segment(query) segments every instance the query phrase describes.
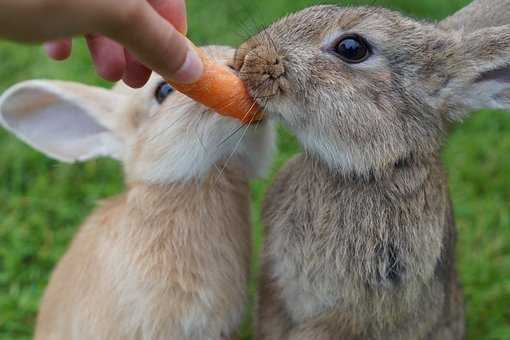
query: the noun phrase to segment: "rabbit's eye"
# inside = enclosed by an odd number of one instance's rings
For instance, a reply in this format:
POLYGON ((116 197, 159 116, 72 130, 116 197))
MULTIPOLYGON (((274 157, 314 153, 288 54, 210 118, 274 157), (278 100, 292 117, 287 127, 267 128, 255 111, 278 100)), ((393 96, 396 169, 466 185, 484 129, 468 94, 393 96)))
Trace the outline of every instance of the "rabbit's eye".
POLYGON ((368 43, 361 37, 357 35, 349 35, 342 38, 337 45, 335 51, 342 60, 349 63, 360 63, 366 60, 370 55, 370 49, 368 43))
POLYGON ((156 92, 155 93, 155 97, 157 101, 159 104, 163 103, 168 96, 174 92, 174 90, 172 86, 165 82, 161 82, 157 88, 156 92))

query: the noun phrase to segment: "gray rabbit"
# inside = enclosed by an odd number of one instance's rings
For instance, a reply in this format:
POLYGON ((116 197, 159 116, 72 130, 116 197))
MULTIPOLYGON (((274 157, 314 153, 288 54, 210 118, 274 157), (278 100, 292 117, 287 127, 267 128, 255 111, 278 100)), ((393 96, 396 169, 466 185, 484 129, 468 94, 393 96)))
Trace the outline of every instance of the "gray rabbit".
POLYGON ((510 1, 476 1, 459 13, 438 24, 416 21, 382 8, 322 6, 312 7, 282 19, 249 40, 238 50, 234 64, 253 95, 269 117, 284 122, 299 138, 306 151, 286 164, 269 191, 263 209, 263 218, 266 230, 257 321, 257 339, 267 340, 400 339, 464 339, 463 297, 455 267, 456 231, 446 174, 440 158, 441 148, 451 122, 461 120, 472 111, 485 108, 510 109, 510 26, 490 27, 510 22, 510 1))

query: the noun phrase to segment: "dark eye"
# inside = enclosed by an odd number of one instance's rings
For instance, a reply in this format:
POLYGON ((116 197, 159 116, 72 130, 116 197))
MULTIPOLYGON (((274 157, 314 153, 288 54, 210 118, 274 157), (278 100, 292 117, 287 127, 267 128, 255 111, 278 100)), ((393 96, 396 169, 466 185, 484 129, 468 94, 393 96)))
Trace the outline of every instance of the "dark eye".
POLYGON ((158 86, 156 91, 155 93, 155 97, 158 103, 160 104, 164 102, 165 100, 170 94, 174 92, 174 90, 172 86, 165 82, 161 82, 158 86))
POLYGON ((366 60, 370 55, 370 49, 368 43, 361 37, 357 35, 350 35, 342 38, 336 46, 335 51, 340 57, 343 61, 350 63, 360 63, 366 60))

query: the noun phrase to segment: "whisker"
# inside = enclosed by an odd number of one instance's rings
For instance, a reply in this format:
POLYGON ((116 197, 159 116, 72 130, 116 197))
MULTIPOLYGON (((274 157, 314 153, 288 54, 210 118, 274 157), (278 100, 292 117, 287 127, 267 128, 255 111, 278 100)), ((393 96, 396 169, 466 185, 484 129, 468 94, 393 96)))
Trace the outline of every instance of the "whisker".
POLYGON ((244 40, 246 40, 255 35, 258 33, 258 29, 255 25, 255 27, 249 27, 247 23, 246 22, 242 22, 240 26, 243 31, 244 37, 241 38, 244 40))
MULTIPOLYGON (((255 115, 253 115, 249 123, 247 124, 243 124, 241 125, 237 128, 230 134, 224 139, 222 140, 218 146, 219 147, 226 143, 226 142, 241 130, 244 126, 245 125, 250 125, 253 121, 254 118, 255 120, 255 115)), ((245 114, 243 115, 242 120, 243 120, 248 117, 247 116, 253 109, 255 107, 256 103, 254 102, 245 114)))
POLYGON ((254 99, 269 99, 277 96, 275 95, 277 94, 271 94, 273 95, 261 96, 255 96, 254 99))
MULTIPOLYGON (((272 64, 272 62, 266 58, 260 55, 261 54, 257 52, 257 57, 261 59, 267 63, 270 64, 272 64)), ((238 51, 245 52, 249 52, 254 50, 250 48, 240 47, 239 46, 238 51)), ((254 38, 254 39, 258 39, 255 35, 254 38)))
POLYGON ((149 139, 149 142, 153 142, 156 139, 160 137, 166 132, 170 129, 172 128, 183 120, 185 119, 185 115, 180 116, 177 120, 173 121, 168 125, 163 128, 160 132, 153 136, 149 139))
POLYGON ((269 76, 268 78, 261 80, 255 87, 252 91, 252 92, 256 95, 252 96, 255 100, 259 95, 257 94, 261 89, 267 82, 271 82, 272 80, 269 76))
MULTIPOLYGON (((206 131, 204 130, 201 136, 197 134, 197 139, 199 140, 200 146, 201 146, 203 151, 207 154, 207 153, 215 151, 216 150, 209 150, 208 148, 203 141, 203 133, 204 135, 206 131)), ((216 171, 219 172, 220 172, 220 170, 216 163, 213 163, 213 165, 216 171)))
POLYGON ((230 134, 220 142, 217 146, 217 147, 221 147, 223 145, 231 138, 241 130, 244 126, 244 124, 242 124, 238 127, 230 134))
POLYGON ((260 75, 260 72, 242 72, 243 75, 260 75))
POLYGON ((276 44, 273 38, 270 33, 269 33, 267 29, 265 29, 261 31, 265 36, 267 40, 268 40, 272 47, 274 53, 277 53, 278 49, 277 50, 276 44))
POLYGON ((224 172, 229 163, 239 148, 239 145, 240 147, 242 141, 246 135, 246 134, 249 129, 252 122, 255 117, 252 117, 249 123, 245 125, 247 126, 246 127, 243 132, 243 133, 240 137, 233 150, 225 162, 220 173, 217 178, 218 178, 223 175, 224 172))
POLYGON ((255 17, 255 16, 258 12, 257 11, 253 11, 253 15, 249 17, 252 25, 255 27, 257 34, 266 28, 267 24, 262 22, 263 20, 259 15, 258 19, 260 19, 258 23, 255 17))
MULTIPOLYGON (((257 104, 255 101, 251 104, 251 105, 247 112, 243 115, 242 119, 243 121, 247 118, 248 114, 250 114, 257 104)), ((251 122, 255 117, 255 115, 252 115, 252 117, 250 121, 250 124, 251 122)))

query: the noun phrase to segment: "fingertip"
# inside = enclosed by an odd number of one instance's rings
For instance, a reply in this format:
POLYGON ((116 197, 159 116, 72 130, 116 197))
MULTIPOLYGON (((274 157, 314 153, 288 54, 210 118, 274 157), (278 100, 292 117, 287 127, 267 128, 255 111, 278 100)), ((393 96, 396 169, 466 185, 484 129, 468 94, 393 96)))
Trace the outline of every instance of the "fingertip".
POLYGON ((71 54, 72 50, 72 43, 71 39, 63 39, 56 41, 48 42, 44 44, 44 49, 47 55, 52 59, 59 61, 65 60, 69 58, 71 54))
POLYGON ((119 81, 123 76, 126 69, 126 62, 123 47, 117 43, 103 36, 94 36, 88 35, 87 40, 88 46, 97 72, 99 76, 108 81, 113 82, 119 81))
POLYGON ((197 53, 194 48, 190 47, 186 55, 186 57, 183 63, 175 73, 169 77, 177 83, 190 84, 197 82, 201 77, 204 71, 204 65, 201 59, 197 53))
POLYGON ((138 11, 136 20, 131 20, 127 28, 124 21, 118 22, 116 28, 109 33, 111 38, 120 42, 145 65, 159 74, 166 79, 181 83, 193 83, 201 77, 204 69, 204 65, 194 48, 188 39, 180 33, 161 15, 151 6, 145 1, 145 6, 141 6, 138 11))
POLYGON ((102 78, 108 81, 112 82, 116 82, 122 79, 126 68, 126 64, 125 61, 119 60, 114 61, 108 60, 98 60, 94 62, 95 68, 98 75, 102 78))
POLYGON ((126 69, 122 78, 125 83, 129 86, 133 88, 140 88, 144 86, 148 81, 151 75, 152 71, 146 67, 141 63, 133 56, 129 52, 125 51, 126 59, 126 69))
POLYGON ((150 71, 145 74, 142 76, 132 75, 128 73, 123 76, 122 81, 128 86, 132 88, 137 89, 141 88, 146 85, 150 77, 150 71))

